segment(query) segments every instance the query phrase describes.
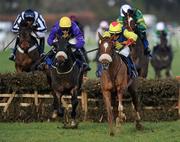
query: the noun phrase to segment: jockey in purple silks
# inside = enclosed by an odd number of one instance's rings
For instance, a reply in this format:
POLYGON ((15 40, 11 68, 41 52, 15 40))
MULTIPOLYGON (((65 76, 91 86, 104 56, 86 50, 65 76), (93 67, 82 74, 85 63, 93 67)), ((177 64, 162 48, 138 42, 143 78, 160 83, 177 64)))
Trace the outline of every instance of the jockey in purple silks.
POLYGON ((74 51, 75 58, 76 56, 83 65, 83 70, 85 71, 89 71, 90 69, 89 65, 88 65, 86 60, 84 56, 83 50, 85 42, 83 34, 80 30, 80 29, 77 24, 68 17, 62 17, 59 21, 55 23, 51 30, 47 41, 50 46, 52 46, 54 42, 54 41, 57 37, 58 36, 69 40, 70 39, 75 38, 76 42, 75 44, 71 44, 70 47, 72 47, 76 49, 75 53, 74 51), (79 57, 81 58, 78 58, 79 57))

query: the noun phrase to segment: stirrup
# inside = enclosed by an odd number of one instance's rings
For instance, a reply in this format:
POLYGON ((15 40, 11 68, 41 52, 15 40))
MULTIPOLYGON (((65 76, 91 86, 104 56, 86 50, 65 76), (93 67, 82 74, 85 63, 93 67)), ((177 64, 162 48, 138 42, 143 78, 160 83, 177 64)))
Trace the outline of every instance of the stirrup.
POLYGON ((11 55, 9 58, 10 59, 8 60, 15 61, 15 55, 11 55))
POLYGON ((83 71, 86 72, 91 70, 91 68, 86 64, 87 65, 83 64, 83 71))
POLYGON ((44 51, 43 53, 40 54, 40 57, 44 57, 46 55, 44 51))

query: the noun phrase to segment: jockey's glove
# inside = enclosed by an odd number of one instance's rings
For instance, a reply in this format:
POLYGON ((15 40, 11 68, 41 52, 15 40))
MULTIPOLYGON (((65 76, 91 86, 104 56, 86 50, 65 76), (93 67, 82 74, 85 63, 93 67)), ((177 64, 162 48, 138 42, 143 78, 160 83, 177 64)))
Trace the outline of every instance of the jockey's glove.
POLYGON ((123 47, 123 46, 120 42, 116 41, 115 44, 116 49, 119 49, 123 47))
POLYGON ((123 42, 124 45, 129 46, 135 44, 135 41, 134 40, 130 38, 131 39, 127 39, 129 40, 123 42))
POLYGON ((68 43, 67 47, 73 48, 76 49, 76 48, 75 44, 72 44, 68 43))
POLYGON ((53 42, 52 45, 53 47, 57 47, 58 42, 57 44, 57 42, 53 42))

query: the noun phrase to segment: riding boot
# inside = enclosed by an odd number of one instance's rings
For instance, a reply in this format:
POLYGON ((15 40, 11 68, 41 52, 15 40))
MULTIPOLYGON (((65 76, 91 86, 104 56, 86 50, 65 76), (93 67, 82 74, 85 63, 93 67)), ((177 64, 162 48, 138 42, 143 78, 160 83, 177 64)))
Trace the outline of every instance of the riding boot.
POLYGON ((40 38, 40 44, 38 48, 40 49, 38 49, 41 57, 45 55, 44 51, 45 39, 44 38, 40 38))
POLYGON ((47 53, 49 54, 46 54, 46 56, 44 60, 45 64, 47 64, 50 69, 52 64, 56 53, 55 48, 52 49, 52 50, 47 53))
POLYGON ((15 55, 17 50, 17 46, 19 42, 19 37, 17 37, 14 48, 13 47, 12 52, 9 58, 9 60, 15 61, 15 55))
POLYGON ((127 60, 131 70, 130 77, 132 78, 136 78, 138 75, 136 68, 130 56, 127 57, 128 60, 127 60))
POLYGON ((142 32, 141 34, 141 38, 143 43, 144 49, 144 55, 146 55, 152 57, 151 52, 149 48, 149 43, 147 39, 146 32, 142 32))
POLYGON ((82 62, 83 72, 86 72, 91 70, 91 69, 88 64, 82 51, 81 50, 81 49, 78 50, 80 57, 80 61, 82 62))
POLYGON ((101 64, 99 62, 97 65, 96 75, 98 78, 101 77, 103 68, 101 64))

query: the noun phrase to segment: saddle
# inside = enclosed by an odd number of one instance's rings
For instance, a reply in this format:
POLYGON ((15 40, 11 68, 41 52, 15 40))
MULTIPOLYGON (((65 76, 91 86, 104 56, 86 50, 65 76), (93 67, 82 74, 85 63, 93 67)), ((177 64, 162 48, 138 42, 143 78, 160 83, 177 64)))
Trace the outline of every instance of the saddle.
POLYGON ((131 75, 132 70, 131 67, 130 62, 129 64, 128 58, 120 54, 119 55, 124 63, 125 63, 127 67, 127 71, 128 75, 131 75))

